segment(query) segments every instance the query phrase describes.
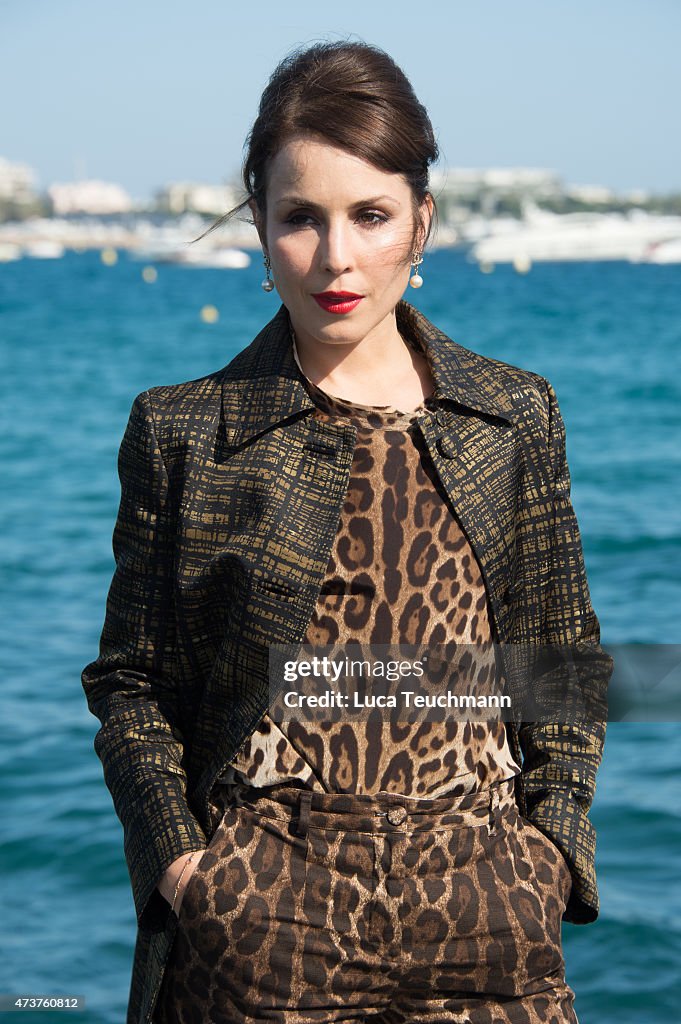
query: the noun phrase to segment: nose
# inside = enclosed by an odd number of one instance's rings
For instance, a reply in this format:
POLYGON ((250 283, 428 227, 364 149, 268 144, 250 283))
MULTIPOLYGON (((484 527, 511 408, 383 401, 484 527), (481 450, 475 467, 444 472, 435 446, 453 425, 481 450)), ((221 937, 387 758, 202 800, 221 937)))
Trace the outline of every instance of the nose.
POLYGON ((352 269, 352 246, 349 229, 349 225, 335 222, 327 225, 322 235, 321 242, 321 250, 320 254, 323 268, 335 277, 338 277, 352 269))

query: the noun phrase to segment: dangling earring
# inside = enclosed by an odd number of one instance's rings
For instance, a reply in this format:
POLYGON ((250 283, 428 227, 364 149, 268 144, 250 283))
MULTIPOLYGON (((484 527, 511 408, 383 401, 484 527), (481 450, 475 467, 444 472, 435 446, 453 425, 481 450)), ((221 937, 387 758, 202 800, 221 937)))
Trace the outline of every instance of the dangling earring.
POLYGON ((416 289, 420 288, 423 283, 423 279, 419 273, 418 268, 423 262, 422 252, 418 249, 414 251, 412 258, 412 265, 414 269, 414 272, 410 278, 409 281, 410 286, 416 289))
POLYGON ((261 286, 265 292, 271 292, 274 288, 274 283, 270 276, 271 264, 269 255, 264 254, 264 263, 266 271, 266 278, 262 281, 261 286))

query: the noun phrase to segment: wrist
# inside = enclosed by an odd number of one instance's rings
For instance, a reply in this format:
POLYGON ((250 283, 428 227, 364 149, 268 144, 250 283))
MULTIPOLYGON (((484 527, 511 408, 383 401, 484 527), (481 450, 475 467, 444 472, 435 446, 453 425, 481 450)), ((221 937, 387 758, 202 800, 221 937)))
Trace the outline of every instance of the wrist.
POLYGON ((187 869, 194 859, 201 855, 201 851, 194 851, 187 856, 182 866, 174 886, 171 901, 171 909, 174 910, 176 905, 177 899, 182 883, 183 878, 185 876, 187 869))

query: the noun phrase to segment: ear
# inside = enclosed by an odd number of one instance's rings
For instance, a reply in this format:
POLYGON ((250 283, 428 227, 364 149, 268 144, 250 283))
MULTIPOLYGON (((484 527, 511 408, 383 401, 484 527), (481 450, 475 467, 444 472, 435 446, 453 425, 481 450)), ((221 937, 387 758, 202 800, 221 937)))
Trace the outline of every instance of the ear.
POLYGON ((266 253, 267 249, 265 231, 263 220, 256 202, 254 199, 250 199, 248 203, 259 238, 263 251, 266 253))
POLYGON ((434 212, 434 200, 431 194, 427 193, 420 208, 420 214, 423 225, 423 229, 419 236, 419 248, 423 250, 425 243, 425 239, 427 238, 434 212))

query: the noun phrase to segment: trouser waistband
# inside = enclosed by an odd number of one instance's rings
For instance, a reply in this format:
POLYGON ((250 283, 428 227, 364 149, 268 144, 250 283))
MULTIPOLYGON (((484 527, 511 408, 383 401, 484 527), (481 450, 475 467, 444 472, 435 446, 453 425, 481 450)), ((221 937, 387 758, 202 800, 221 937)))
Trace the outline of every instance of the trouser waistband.
POLYGON ((320 793, 298 784, 285 783, 259 788, 239 783, 228 786, 230 802, 257 812, 261 816, 287 820, 296 819, 295 832, 304 837, 310 827, 338 830, 377 833, 404 833, 487 824, 491 830, 497 827, 502 814, 515 807, 514 777, 495 783, 484 789, 453 797, 444 796, 432 799, 417 799, 390 792, 368 794, 320 793))

